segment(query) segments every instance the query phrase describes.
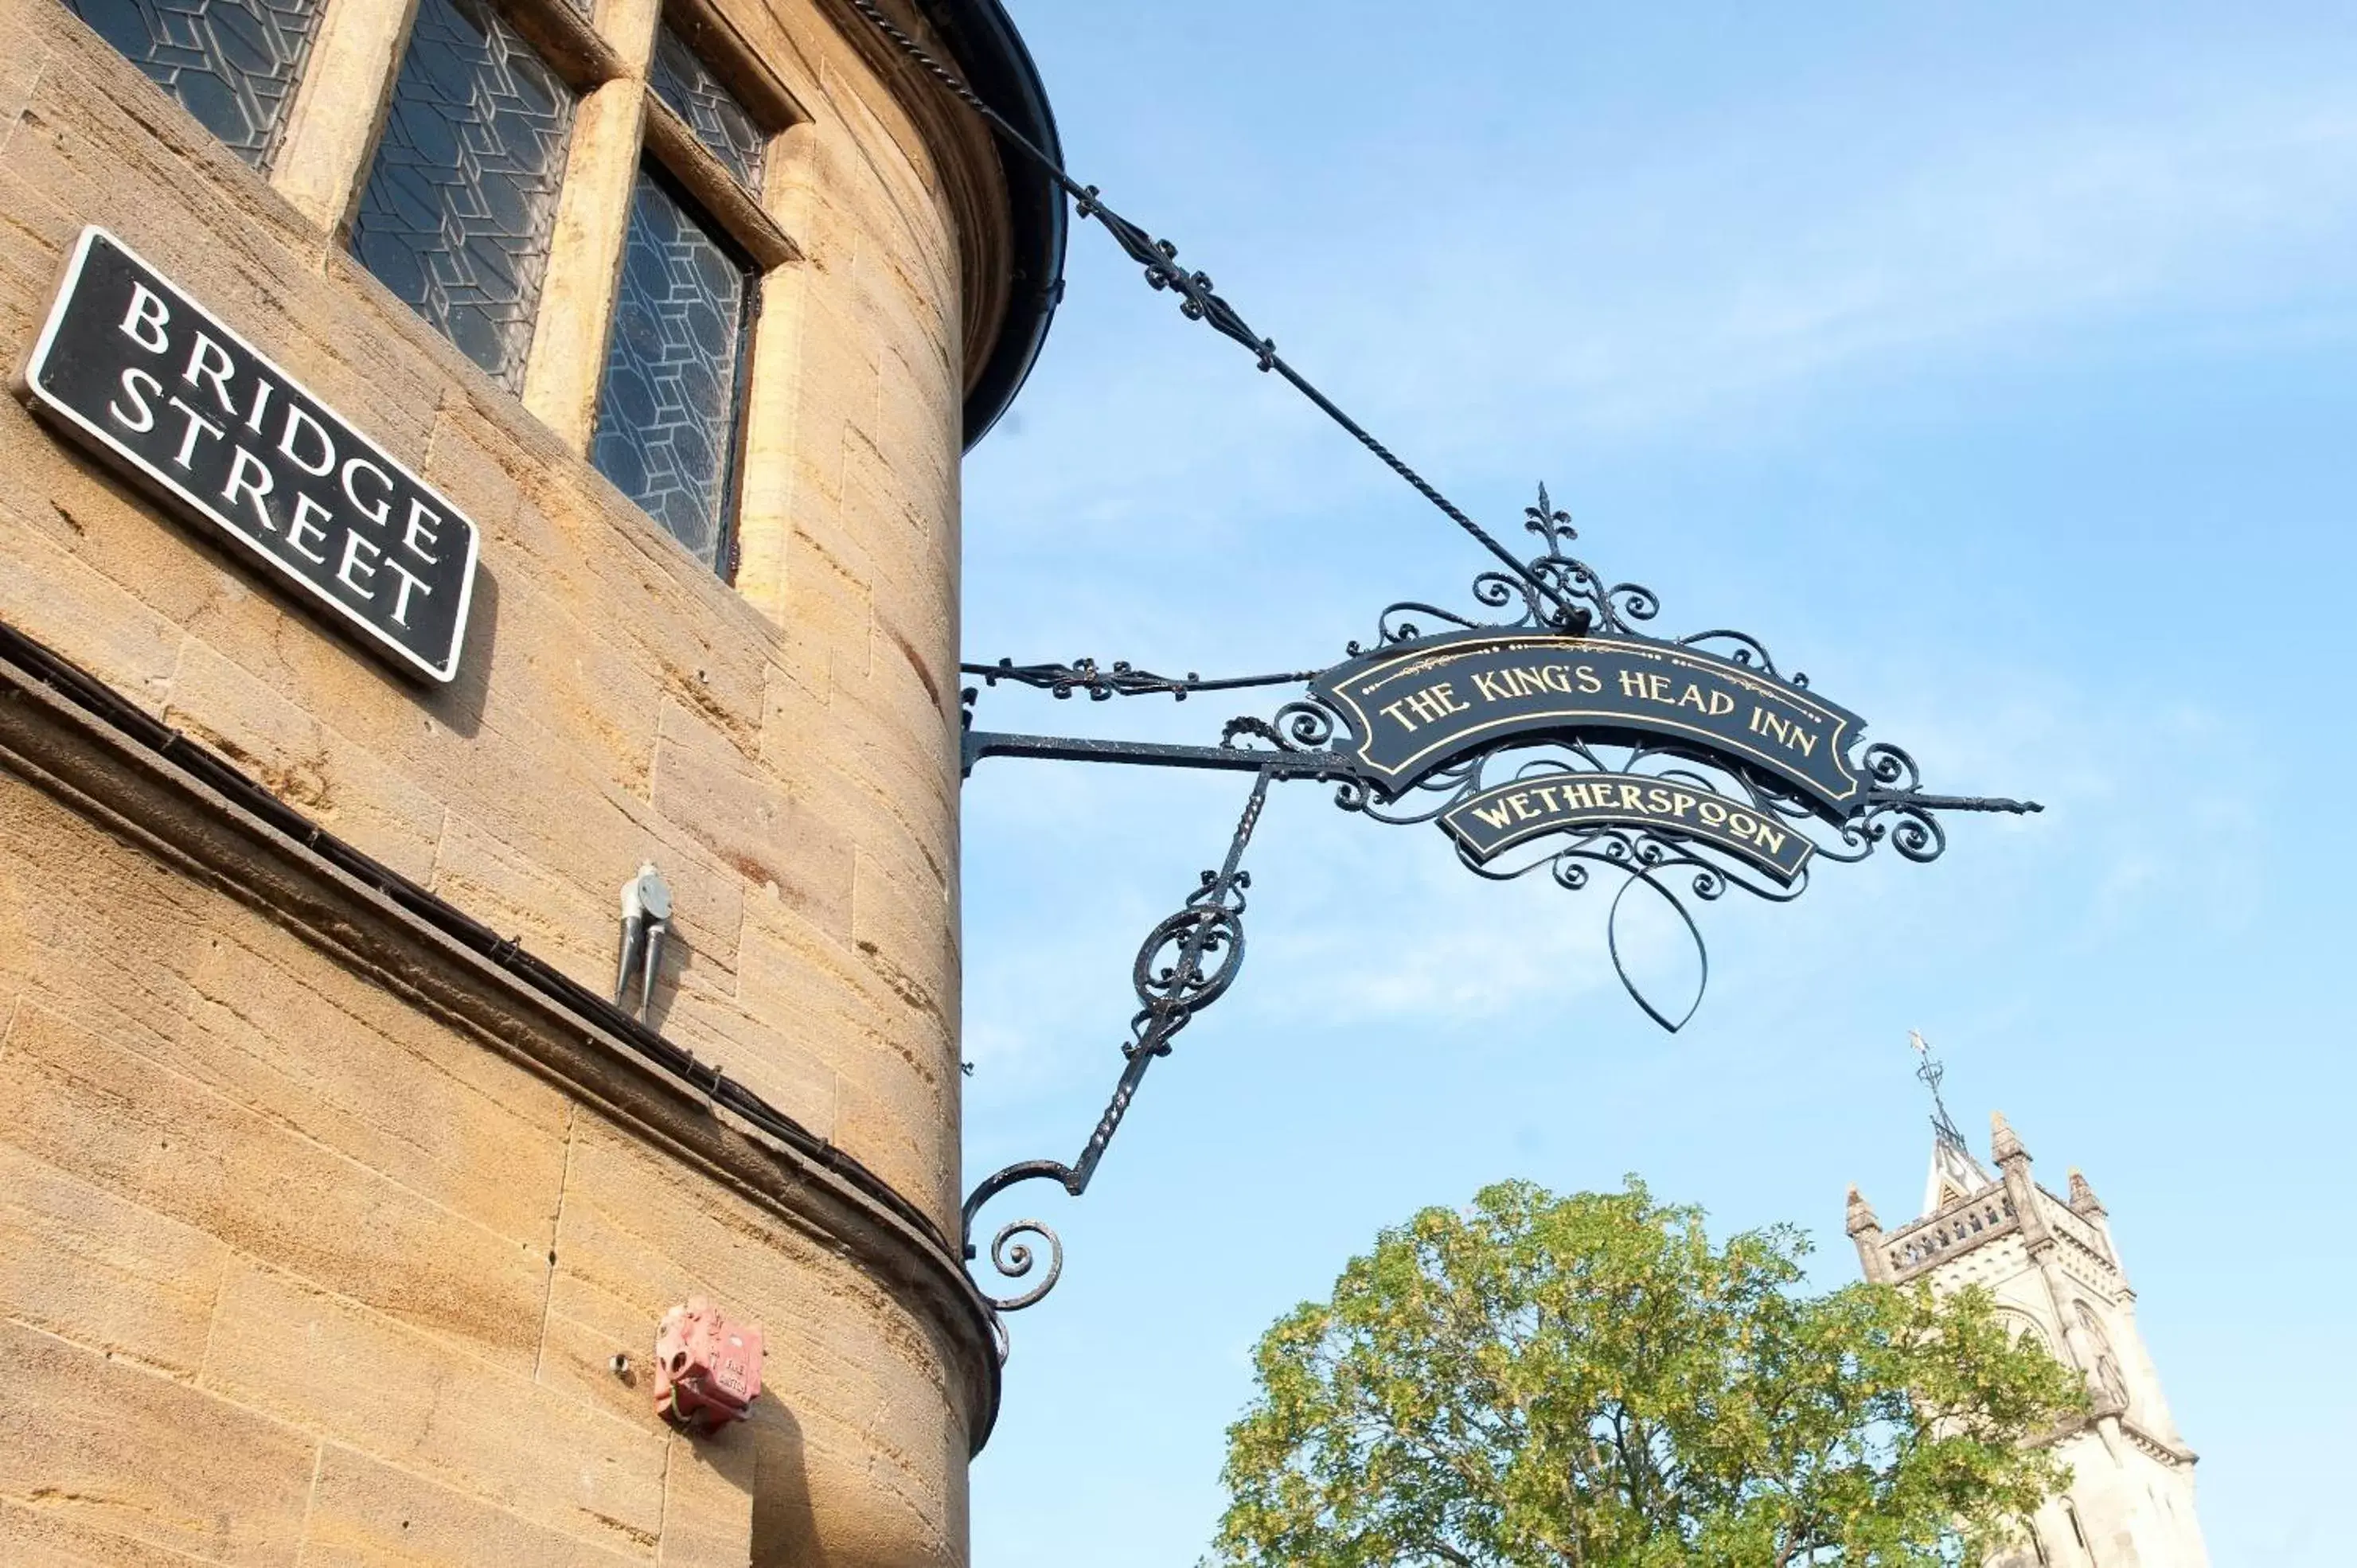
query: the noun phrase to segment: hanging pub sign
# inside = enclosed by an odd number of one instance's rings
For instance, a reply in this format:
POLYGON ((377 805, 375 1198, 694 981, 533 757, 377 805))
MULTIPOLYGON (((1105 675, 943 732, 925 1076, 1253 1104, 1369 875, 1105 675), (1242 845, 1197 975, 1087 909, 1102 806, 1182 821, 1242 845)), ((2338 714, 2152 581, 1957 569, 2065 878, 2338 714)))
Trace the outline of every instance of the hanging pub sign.
MULTIPOLYGON (((1148 1070, 1195 1014, 1231 988, 1244 955, 1245 854, 1273 783, 1291 779, 1331 784, 1340 808, 1390 825, 1437 824, 1469 871, 1494 882, 1536 875, 1575 894, 1599 881, 1612 890, 1605 918, 1606 950, 1628 993, 1657 1026, 1675 1032, 1693 1016, 1709 980, 1709 954, 1693 908, 1737 890, 1780 905, 1799 897, 1820 865, 1861 862, 1885 843, 1909 862, 1929 863, 1944 853, 1946 812, 2037 812, 2031 800, 1929 793, 1907 751, 1867 737, 1861 717, 1816 695, 1804 674, 1781 671, 1759 639, 1727 628, 1650 636, 1661 601, 1642 584, 1609 581, 1568 552, 1577 533, 1542 489, 1525 521, 1541 547, 1532 558, 1475 578, 1473 601, 1498 619, 1413 600, 1383 610, 1372 643, 1327 669, 1208 680, 1157 674, 1126 662, 961 666, 992 688, 1004 683, 1092 700, 1301 685, 1305 693, 1268 713, 1228 719, 1217 746, 997 732, 966 725, 964 768, 994 755, 1237 770, 1257 775, 1224 857, 1144 940, 1131 969, 1137 1006, 1113 1097, 1075 1160, 1020 1160, 981 1180, 962 1206, 967 1258, 983 1257, 982 1208, 1017 1185, 1050 1180, 1076 1197, 1084 1192, 1148 1070), (1643 980, 1628 960, 1677 956, 1622 928, 1627 910, 1648 906, 1669 913, 1694 944, 1691 990, 1653 963, 1643 980)), ((986 1256, 998 1277, 1019 1281, 1045 1260, 1043 1282, 986 1301, 1002 1313, 1038 1303, 1060 1279, 1063 1251, 1052 1227, 1022 1218, 991 1233, 986 1256)))
POLYGON ((84 230, 24 376, 30 404, 188 520, 265 563, 272 575, 353 629, 371 650, 404 670, 447 683, 459 666, 479 545, 479 530, 456 507, 102 229, 84 230))
MULTIPOLYGON (((1095 698, 1303 683, 1304 694, 1268 715, 1231 719, 1217 748, 967 731, 964 759, 1010 755, 1232 768, 1336 783, 1338 805, 1382 823, 1435 823, 1470 871, 1493 881, 1539 875, 1575 893, 1599 877, 1614 889, 1606 925, 1613 961, 1634 1001, 1663 1028, 1679 1029, 1700 1003, 1709 962, 1690 904, 1714 902, 1731 889, 1779 903, 1798 897, 1819 865, 1860 861, 1884 843, 1910 861, 1935 860, 1947 843, 1941 812, 2035 812, 2031 801, 1926 792, 1916 762, 1898 746, 1867 739, 1861 716, 1816 694, 1805 674, 1781 671, 1759 639, 1726 628, 1663 638, 1650 631, 1661 601, 1641 583, 1610 582, 1568 552, 1577 533, 1542 489, 1525 521, 1542 548, 1511 570, 1476 578, 1473 596, 1495 619, 1412 600, 1384 609, 1372 641, 1324 670, 1213 681, 1161 676, 1126 664, 967 665, 984 680, 1095 698), (1695 984, 1684 1002, 1663 999, 1621 963, 1620 926, 1631 897, 1667 906, 1695 944, 1695 984)), ((1159 952, 1140 957, 1140 975, 1189 972, 1159 952)), ((1180 925, 1210 919, 1209 895, 1197 895, 1180 925)))
POLYGON ((1351 724, 1357 760, 1391 793, 1405 788, 1467 751, 1523 736, 1577 730, 1655 736, 1753 765, 1838 813, 1858 799, 1864 787, 1846 758, 1847 746, 1863 725, 1855 715, 1749 666, 1689 647, 1630 638, 1566 638, 1550 633, 1507 636, 1474 631, 1400 642, 1321 674, 1310 682, 1312 693, 1351 724))

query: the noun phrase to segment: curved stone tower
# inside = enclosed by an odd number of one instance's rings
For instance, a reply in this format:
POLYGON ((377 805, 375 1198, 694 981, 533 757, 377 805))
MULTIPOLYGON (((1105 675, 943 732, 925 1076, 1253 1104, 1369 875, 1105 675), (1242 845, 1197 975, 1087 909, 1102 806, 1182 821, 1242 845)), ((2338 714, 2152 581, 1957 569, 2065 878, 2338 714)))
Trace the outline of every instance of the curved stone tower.
MULTIPOLYGON (((23 396, 0 407, 0 1562, 952 1564, 966 1561, 966 1468, 996 1415, 999 1376, 986 1313, 958 1260, 958 459, 1023 381, 1060 287, 1060 199, 840 0, 0 0, 0 337, 23 396), (659 1318, 691 1295, 766 1330, 765 1390, 747 1423, 694 1434, 657 1417, 650 1366, 659 1318), (115 245, 162 281, 89 305, 91 333, 44 332, 75 254, 115 245), (653 971, 618 975, 624 885, 651 862, 671 897, 653 971), (449 680, 386 652, 462 594, 449 680), (74 376, 99 387, 84 429, 57 408, 74 376)), ((884 9, 1052 153, 1045 92, 997 0, 884 0, 884 9)))

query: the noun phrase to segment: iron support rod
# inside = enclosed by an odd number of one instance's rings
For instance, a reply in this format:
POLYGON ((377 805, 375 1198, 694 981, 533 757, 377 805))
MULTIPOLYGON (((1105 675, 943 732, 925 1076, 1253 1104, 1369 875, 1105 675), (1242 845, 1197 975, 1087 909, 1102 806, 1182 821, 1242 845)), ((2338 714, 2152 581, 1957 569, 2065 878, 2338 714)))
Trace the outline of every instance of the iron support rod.
POLYGON ((1585 629, 1585 616, 1555 579, 1534 570, 1282 358, 1271 338, 1259 337, 1215 290, 1209 275, 1176 263, 1177 248, 1106 206, 1095 186, 1085 186, 996 111, 965 82, 886 16, 873 0, 849 0, 850 5, 906 57, 1023 155, 1073 201, 1078 216, 1100 224, 1143 269, 1149 286, 1178 295, 1183 316, 1207 324, 1255 355, 1259 371, 1276 373, 1492 556, 1532 594, 1551 603, 1563 626, 1585 629))
MULTIPOLYGON (((1023 1182, 1051 1179, 1075 1198, 1084 1194, 1155 1058, 1169 1053, 1173 1038, 1200 1009, 1217 1000, 1232 982, 1242 963, 1243 893, 1251 879, 1241 865, 1278 770, 1260 753, 1263 762, 1219 870, 1203 872, 1200 886, 1181 908, 1149 932, 1135 961, 1132 977, 1141 1006, 1132 1018, 1133 1039, 1123 1047, 1125 1063, 1104 1111, 1073 1164, 1036 1157, 1006 1166, 979 1182, 962 1205, 961 1237, 967 1259, 978 1255, 974 1228, 977 1213, 996 1196, 1023 1182)), ((1030 1290, 1010 1297, 985 1297, 1000 1312, 1018 1311, 1043 1297, 1060 1276, 1061 1245, 1051 1227, 1025 1219, 1001 1229, 990 1248, 994 1266, 1009 1278, 1022 1278, 1033 1265, 1028 1246, 1009 1244, 1017 1235, 1037 1235, 1051 1248, 1048 1278, 1030 1290)))
POLYGON ((1868 799, 1871 803, 1886 803, 1932 810, 2021 814, 2043 812, 2042 803, 2005 798, 1967 797, 1931 794, 1905 790, 1890 791, 1869 791, 1868 799))
POLYGON ((1329 751, 1293 753, 1224 746, 1189 746, 968 730, 963 737, 963 768, 967 776, 981 758, 1000 756, 1048 760, 1095 762, 1215 770, 1265 772, 1273 778, 1331 779, 1356 777, 1359 769, 1350 757, 1329 751))

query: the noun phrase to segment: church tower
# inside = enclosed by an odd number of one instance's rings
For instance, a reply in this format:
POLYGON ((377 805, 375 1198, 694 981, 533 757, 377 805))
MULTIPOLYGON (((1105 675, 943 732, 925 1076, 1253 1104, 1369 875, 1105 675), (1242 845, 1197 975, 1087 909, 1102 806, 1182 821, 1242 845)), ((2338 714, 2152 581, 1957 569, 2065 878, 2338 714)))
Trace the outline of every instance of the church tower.
POLYGON ((2072 1485, 2036 1515, 2031 1539, 1991 1559, 1986 1568, 2207 1568, 2209 1561, 2195 1511, 2193 1454, 2178 1432, 2135 1319, 2135 1296, 2113 1242, 2105 1209, 2081 1172, 2071 1170, 2066 1198, 2033 1180, 2031 1155, 2000 1113, 1992 1118, 1994 1177, 1972 1155, 1940 1099, 1941 1067, 1918 1034, 1912 1036, 1933 1101, 1933 1144, 1921 1216, 1887 1234, 1856 1187, 1848 1194, 1846 1225, 1868 1280, 1901 1283, 1928 1281, 1936 1294, 1975 1283, 1989 1291, 2007 1323, 2087 1378, 2090 1412, 2050 1439, 2072 1475, 2072 1485))

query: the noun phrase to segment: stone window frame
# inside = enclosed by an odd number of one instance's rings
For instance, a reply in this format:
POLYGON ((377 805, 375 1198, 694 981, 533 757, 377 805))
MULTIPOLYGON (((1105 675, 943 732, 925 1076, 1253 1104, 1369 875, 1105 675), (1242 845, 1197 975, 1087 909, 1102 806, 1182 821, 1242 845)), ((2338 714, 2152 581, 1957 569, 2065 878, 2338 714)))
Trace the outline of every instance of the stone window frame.
MULTIPOLYGON (((751 263, 751 298, 738 396, 742 409, 762 406, 799 368, 762 348, 765 323, 783 290, 770 285, 804 255, 777 215, 805 175, 794 156, 813 120, 794 91, 733 25, 722 0, 488 0, 578 95, 552 241, 520 393, 521 403, 587 467, 636 182, 641 166, 656 167, 751 263), (661 27, 676 34, 738 99, 765 134, 760 189, 753 190, 649 84, 661 27)), ((373 161, 414 16, 415 0, 327 0, 266 177, 276 192, 344 247, 373 161)), ((756 499, 780 488, 749 472, 749 419, 739 413, 730 472, 735 506, 720 576, 727 581, 747 539, 784 527, 783 517, 756 516, 756 499)), ((650 517, 646 526, 668 540, 671 534, 650 517)))

